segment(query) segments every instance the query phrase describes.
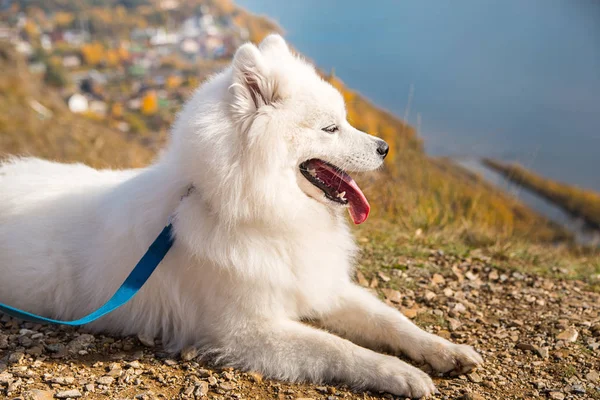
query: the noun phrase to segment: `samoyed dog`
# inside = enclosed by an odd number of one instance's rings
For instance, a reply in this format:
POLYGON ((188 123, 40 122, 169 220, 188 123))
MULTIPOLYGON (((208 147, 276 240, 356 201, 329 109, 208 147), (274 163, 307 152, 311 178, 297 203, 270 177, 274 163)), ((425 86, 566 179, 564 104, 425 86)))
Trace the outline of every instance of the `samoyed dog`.
POLYGON ((246 43, 237 50, 231 66, 205 83, 186 104, 173 127, 169 144, 158 160, 147 168, 132 170, 96 170, 80 164, 62 164, 33 158, 11 159, 0 166, 0 302, 48 317, 70 320, 88 314, 109 299, 172 216, 175 244, 138 295, 123 307, 89 325, 92 331, 160 338, 166 349, 175 352, 190 346, 217 363, 258 372, 273 378, 292 381, 339 382, 354 388, 388 392, 417 399, 436 391, 429 375, 394 356, 376 352, 381 349, 426 364, 439 373, 464 373, 483 361, 470 346, 454 344, 418 328, 394 308, 388 306, 352 281, 353 261, 357 250, 346 222, 346 209, 355 224, 363 223, 369 214, 369 202, 348 172, 379 169, 389 149, 386 142, 355 129, 347 121, 342 95, 318 76, 313 67, 292 53, 280 36, 271 35, 257 47, 246 43), (303 324, 302 320, 314 320, 322 329, 303 324))

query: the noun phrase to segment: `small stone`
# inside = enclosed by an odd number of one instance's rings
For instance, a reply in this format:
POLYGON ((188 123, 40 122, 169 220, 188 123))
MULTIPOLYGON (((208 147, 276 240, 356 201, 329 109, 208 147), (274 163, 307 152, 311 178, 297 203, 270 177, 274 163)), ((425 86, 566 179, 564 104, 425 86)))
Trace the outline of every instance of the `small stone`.
POLYGON ((55 398, 59 399, 78 398, 82 397, 82 395, 78 390, 74 389, 75 390, 70 390, 57 392, 54 396, 55 398))
POLYGON ((186 397, 192 397, 194 393, 195 387, 196 386, 187 386, 187 387, 183 389, 182 394, 186 397))
POLYGON ((577 340, 578 336, 578 331, 573 327, 571 327, 558 334, 556 338, 559 340, 563 340, 567 342, 574 342, 577 340))
POLYGON ((48 391, 33 389, 35 390, 30 390, 28 393, 28 397, 25 398, 29 398, 32 400, 51 400, 54 398, 54 394, 52 391, 48 391))
POLYGON ((88 334, 81 334, 67 344, 67 348, 69 352, 73 354, 77 354, 81 351, 86 350, 94 344, 95 340, 95 336, 88 334))
POLYGON ((600 374, 599 372, 594 370, 590 370, 585 376, 586 380, 590 382, 595 383, 600 382, 600 374))
POLYGON ((545 359, 549 357, 549 351, 548 347, 544 347, 534 346, 534 350, 532 350, 542 358, 545 359))
POLYGON ((461 327, 462 325, 462 324, 459 320, 452 318, 448 318, 447 320, 451 331, 455 331, 461 327))
POLYGON ((424 296, 426 300, 430 301, 434 299, 437 295, 433 292, 431 291, 427 291, 424 296))
POLYGON ((440 274, 437 273, 433 275, 431 280, 432 282, 433 283, 437 285, 444 284, 445 282, 445 278, 440 274))
POLYGON ((555 392, 549 392, 548 395, 549 398, 555 400, 561 400, 565 399, 565 395, 561 392, 558 392, 554 391, 555 392))
POLYGON ((452 311, 457 314, 460 314, 466 312, 466 308, 464 304, 460 303, 458 303, 453 307, 452 311))
POLYGON ((484 380, 483 379, 480 375, 475 372, 473 372, 468 375, 469 380, 474 383, 480 383, 484 380))
POLYGON ((358 284, 364 287, 368 287, 369 286, 369 282, 368 281, 365 277, 363 273, 361 271, 357 270, 356 273, 356 277, 358 284))
POLYGON ((55 377, 51 379, 50 382, 60 385, 71 385, 75 382, 75 378, 73 377, 55 377))
POLYGON ((207 395, 209 391, 209 385, 206 381, 201 381, 196 387, 196 388, 193 395, 197 398, 208 396, 207 395))
POLYGON ((1 335, 0 333, 0 349, 7 349, 9 345, 8 342, 8 336, 6 335, 1 335))
POLYGON ((136 360, 125 364, 125 366, 129 368, 138 369, 142 368, 142 366, 140 362, 136 360))
POLYGON ((95 391, 95 385, 93 384, 87 384, 84 386, 84 390, 87 392, 94 393, 95 391))
POLYGON ((109 376, 104 376, 97 379, 96 383, 100 385, 111 386, 115 379, 113 377, 109 376))
POLYGON ((391 279, 390 277, 381 272, 377 272, 379 273, 377 274, 381 280, 385 282, 389 282, 391 279))
POLYGON ((214 386, 218 383, 217 379, 213 376, 212 376, 208 378, 208 383, 210 386, 214 386))
POLYGON ((34 346, 26 350, 26 352, 27 354, 32 356, 37 357, 43 354, 43 348, 40 346, 34 346))
POLYGON ((576 384, 572 386, 570 392, 576 394, 585 394, 586 392, 585 388, 580 384, 576 384))
POLYGON ((399 291, 391 289, 386 288, 382 290, 387 300, 397 304, 400 304, 402 300, 402 297, 399 291))
POLYGON ((418 309, 410 308, 402 308, 401 311, 406 317, 410 319, 414 319, 418 314, 419 313, 418 309))
POLYGON ((12 374, 7 372, 2 372, 4 373, 0 373, 0 385, 6 385, 10 384, 13 380, 14 378, 12 374))
POLYGON ((224 390, 229 391, 233 390, 235 387, 232 383, 228 382, 224 382, 219 385, 220 388, 224 390))
POLYGON ((185 361, 190 361, 197 357, 199 353, 198 347, 190 346, 182 350, 180 355, 182 360, 185 361))
POLYGON ((465 278, 466 276, 468 280, 474 281, 478 279, 478 275, 472 272, 473 271, 468 271, 465 274, 465 278))
POLYGON ((148 335, 139 334, 138 337, 138 341, 139 339, 140 343, 147 347, 153 347, 155 346, 155 342, 153 337, 147 336, 148 335))
POLYGON ((8 363, 11 364, 16 364, 20 363, 23 359, 24 357, 24 353, 20 352, 13 352, 12 354, 11 352, 8 358, 8 363))

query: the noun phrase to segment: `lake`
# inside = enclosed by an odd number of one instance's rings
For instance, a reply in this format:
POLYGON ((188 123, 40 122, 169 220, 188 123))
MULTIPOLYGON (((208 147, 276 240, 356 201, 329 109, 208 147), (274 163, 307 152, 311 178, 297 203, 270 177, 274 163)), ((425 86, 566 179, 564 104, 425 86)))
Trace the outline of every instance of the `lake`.
POLYGON ((235 0, 238 4, 255 13, 269 16, 283 27, 291 44, 326 71, 334 69, 336 75, 377 104, 418 126, 429 154, 465 158, 490 157, 517 162, 547 177, 600 191, 600 3, 595 0, 500 0, 409 1, 383 0, 365 2, 354 0, 309 0, 295 1, 261 0, 235 0))

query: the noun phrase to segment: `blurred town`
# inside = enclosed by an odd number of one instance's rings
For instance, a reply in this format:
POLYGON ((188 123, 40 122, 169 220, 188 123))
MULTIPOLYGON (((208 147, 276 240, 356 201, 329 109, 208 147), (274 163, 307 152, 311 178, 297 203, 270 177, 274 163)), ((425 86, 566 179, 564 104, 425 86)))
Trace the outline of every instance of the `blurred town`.
MULTIPOLYGON (((27 60, 29 72, 42 77, 46 83, 58 89, 71 112, 107 122, 110 126, 122 131, 141 135, 168 130, 178 109, 194 87, 208 75, 220 68, 242 42, 249 39, 249 31, 239 23, 239 11, 223 2, 163 0, 153 2, 119 1, 91 2, 99 5, 85 6, 75 1, 38 1, 6 1, 0 2, 0 40, 10 41, 27 60)), ((40 102, 34 101, 31 105, 42 119, 50 113, 40 102)))

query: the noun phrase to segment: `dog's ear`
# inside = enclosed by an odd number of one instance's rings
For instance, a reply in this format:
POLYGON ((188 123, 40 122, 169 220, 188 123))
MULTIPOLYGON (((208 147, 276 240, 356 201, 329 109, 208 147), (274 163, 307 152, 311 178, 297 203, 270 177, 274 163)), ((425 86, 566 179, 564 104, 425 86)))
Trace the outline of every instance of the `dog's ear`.
POLYGON ((276 100, 276 85, 273 79, 269 75, 269 68, 263 56, 257 47, 252 44, 248 43, 241 46, 236 52, 233 61, 233 82, 230 88, 233 94, 234 98, 232 105, 235 114, 242 118, 247 117, 262 107, 270 104, 276 100))
POLYGON ((277 34, 270 34, 260 43, 259 48, 262 52, 271 52, 269 51, 277 52, 283 54, 289 54, 290 52, 286 42, 281 35, 277 34))

